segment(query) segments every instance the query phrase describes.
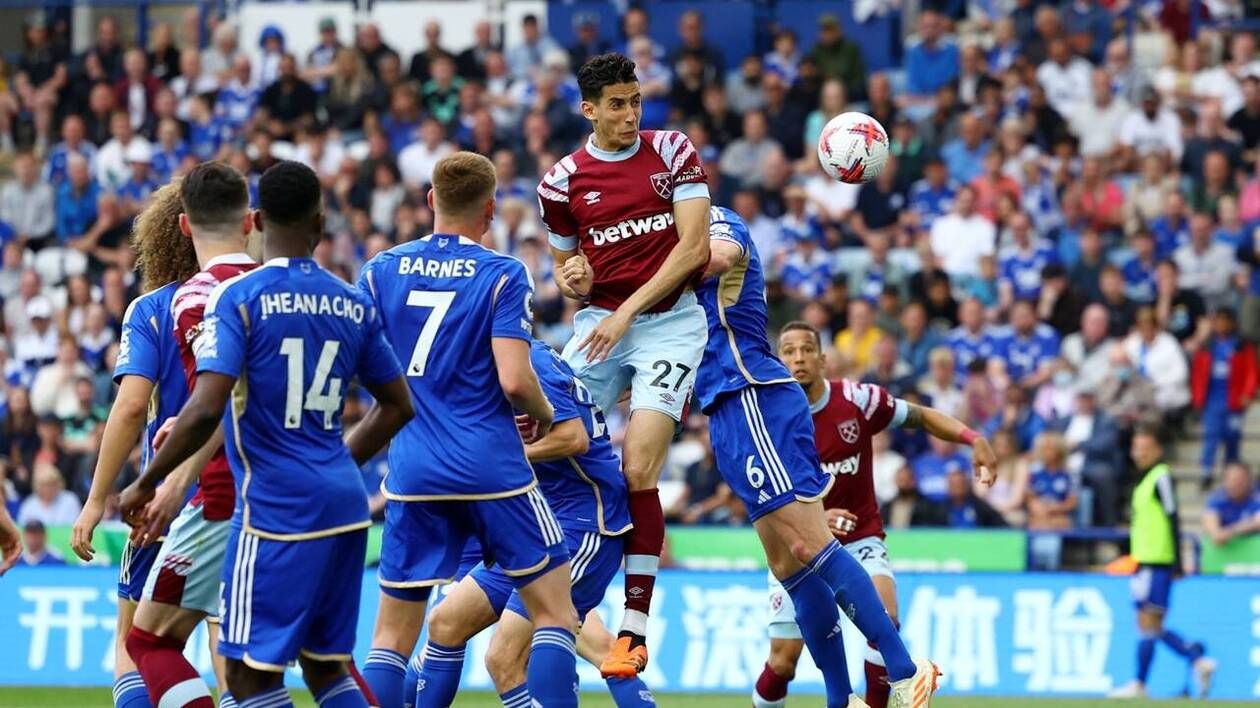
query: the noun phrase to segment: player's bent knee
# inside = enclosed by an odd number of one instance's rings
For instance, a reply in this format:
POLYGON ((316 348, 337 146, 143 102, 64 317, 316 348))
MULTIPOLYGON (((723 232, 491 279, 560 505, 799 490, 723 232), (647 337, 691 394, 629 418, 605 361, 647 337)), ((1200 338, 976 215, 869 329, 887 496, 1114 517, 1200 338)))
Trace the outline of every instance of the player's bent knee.
POLYGON ((497 647, 492 644, 485 656, 485 666, 496 687, 512 688, 526 681, 525 663, 521 662, 514 652, 510 651, 503 647, 497 647))
POLYGON ((466 620, 457 612, 453 612, 448 609, 448 603, 440 603, 429 613, 428 624, 429 637, 433 641, 446 646, 456 646, 464 643, 471 634, 468 630, 466 620))

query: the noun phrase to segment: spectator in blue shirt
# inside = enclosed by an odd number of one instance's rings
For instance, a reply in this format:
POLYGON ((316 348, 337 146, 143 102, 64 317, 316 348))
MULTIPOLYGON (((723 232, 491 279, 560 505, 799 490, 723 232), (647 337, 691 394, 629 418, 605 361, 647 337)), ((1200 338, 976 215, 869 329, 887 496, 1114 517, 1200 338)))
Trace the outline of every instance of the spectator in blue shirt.
POLYGON ((928 319, 926 310, 920 302, 912 300, 904 308, 900 317, 903 333, 900 342, 900 356, 911 368, 915 378, 920 378, 928 374, 931 352, 943 345, 944 341, 941 335, 935 330, 928 327, 928 319))
POLYGON ((198 160, 203 161, 214 159, 221 145, 230 139, 230 130, 225 122, 213 113, 207 98, 202 95, 192 95, 190 99, 190 119, 188 123, 188 148, 198 160))
POLYGON ((1033 236, 1030 219, 1024 212, 1017 212, 1008 219, 1009 231, 1014 243, 1000 255, 1000 271, 999 289, 1000 301, 1004 308, 1008 308, 1017 300, 1035 300, 1040 296, 1043 270, 1047 265, 1058 262, 1058 255, 1050 241, 1033 236))
POLYGON ((954 469, 949 472, 947 479, 947 496, 945 500, 945 507, 948 517, 948 525, 953 528, 971 529, 989 527, 1003 527, 1007 525, 1002 515, 989 504, 974 493, 968 469, 954 469))
POLYGON ((62 123, 62 141, 51 148, 47 158, 45 168, 45 180, 55 185, 60 183, 66 176, 68 162, 70 155, 78 155, 86 159, 90 167, 98 148, 86 138, 86 129, 82 117, 73 114, 67 116, 62 123))
POLYGON ((65 566, 66 562, 59 552, 47 547, 47 536, 44 524, 37 520, 30 520, 23 527, 23 544, 24 548, 19 564, 30 567, 39 566, 65 566))
POLYGON ((919 41, 906 51, 907 90, 912 100, 924 101, 931 98, 940 87, 953 81, 959 74, 959 50, 955 43, 945 36, 946 19, 934 9, 926 9, 920 12, 918 23, 919 41))
POLYGON ((1028 394, 1025 389, 1017 385, 1009 385, 1005 392, 1003 405, 983 427, 982 431, 986 437, 991 438, 1000 430, 1006 430, 1013 434, 1020 452, 1031 450, 1035 440, 1046 428, 1046 423, 1031 407, 1028 394))
POLYGON ((1051 374, 1051 364, 1058 355, 1060 340, 1058 333, 1048 325, 1038 321, 1035 304, 1028 300, 1017 300, 1011 307, 1009 328, 999 347, 1002 357, 1005 361, 1007 372, 1013 382, 1026 387, 1036 387, 1045 382, 1051 374))
POLYGON ((996 353, 994 339, 985 323, 984 305, 974 297, 963 301, 959 307, 959 326, 950 332, 948 339, 948 345, 952 352, 958 376, 966 376, 969 367, 973 360, 985 361, 996 353))
POLYGON ((909 206, 911 213, 917 216, 919 227, 929 231, 935 219, 952 211, 954 198, 959 187, 958 183, 950 178, 944 161, 937 153, 928 157, 924 165, 924 177, 912 185, 909 197, 909 206))
POLYGON ((152 158, 152 150, 149 144, 143 141, 134 141, 127 147, 126 156, 131 168, 131 176, 118 190, 117 195, 121 204, 124 216, 129 218, 136 216, 147 203, 150 196, 160 186, 152 174, 151 166, 152 158))
POLYGON ((1149 232, 1139 231, 1130 238, 1132 257, 1125 262, 1121 270, 1126 283, 1126 294, 1130 300, 1142 304, 1153 303, 1157 296, 1155 272, 1158 262, 1155 256, 1156 247, 1154 239, 1149 232))
POLYGON ((911 464, 920 494, 931 501, 942 502, 948 498, 948 478, 951 472, 958 471, 969 474, 971 467, 970 459, 960 452, 955 444, 935 437, 929 437, 930 450, 914 459, 911 464))
POLYGON ((1103 57, 1104 51, 1112 34, 1112 15, 1094 0, 1075 0, 1064 5, 1060 10, 1065 35, 1072 38, 1074 49, 1079 53, 1084 55, 1097 65, 1103 57))
POLYGON ((1155 250, 1157 259, 1171 258, 1176 249, 1189 241, 1189 222, 1184 196, 1178 191, 1172 191, 1166 196, 1164 212, 1150 223, 1150 230, 1155 240, 1155 250))
POLYGON ((1057 433, 1043 433, 1037 437, 1034 453, 1034 461, 1029 470, 1027 493, 1028 527, 1032 530, 1055 530, 1072 528, 1078 503, 1078 491, 1076 483, 1066 469, 1066 449, 1062 436, 1057 433))
POLYGON ((91 177, 86 159, 77 154, 70 156, 67 162, 67 178, 59 187, 56 199, 56 234, 59 240, 64 243, 77 238, 84 234, 96 219, 97 211, 98 187, 91 177))
POLYGON ((1249 468, 1244 463, 1236 462, 1227 465, 1223 473, 1222 486, 1208 497, 1202 519, 1205 534, 1217 545, 1224 545, 1233 539, 1260 532, 1260 493, 1255 488, 1249 468))
POLYGON ((811 235, 794 235, 795 241, 782 267, 781 280, 785 288, 793 298, 803 302, 818 299, 827 289, 832 279, 831 257, 828 253, 819 248, 819 242, 811 235))
POLYGON ((173 174, 178 170, 180 164, 189 152, 186 141, 180 137, 180 130, 178 122, 171 118, 166 118, 159 123, 157 133, 157 142, 153 145, 152 158, 152 168, 153 178, 161 184, 168 182, 173 174))
POLYGON ((381 128, 388 138, 391 153, 396 156, 406 147, 417 140, 420 123, 420 98, 415 88, 408 84, 400 84, 393 87, 390 92, 389 111, 380 117, 381 128))
POLYGON ((990 148, 989 141, 985 139, 984 128, 978 117, 969 113, 959 118, 959 136, 945 144, 941 149, 941 155, 947 167, 949 177, 961 184, 969 184, 983 173, 983 161, 990 148))
POLYGON ((232 66, 232 78, 219 92, 216 99, 215 113, 230 130, 233 136, 241 134, 252 120, 260 99, 261 91, 251 77, 251 67, 249 59, 242 54, 234 58, 232 66))

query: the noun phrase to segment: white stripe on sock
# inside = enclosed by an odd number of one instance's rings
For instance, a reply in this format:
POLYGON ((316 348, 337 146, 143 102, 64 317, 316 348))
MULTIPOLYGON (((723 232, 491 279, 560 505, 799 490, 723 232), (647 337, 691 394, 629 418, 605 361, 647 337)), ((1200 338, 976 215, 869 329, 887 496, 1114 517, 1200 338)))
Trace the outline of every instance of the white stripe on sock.
POLYGON ((209 699, 210 693, 207 684, 199 677, 185 680, 171 687, 162 695, 156 708, 181 708, 191 702, 204 697, 209 699))

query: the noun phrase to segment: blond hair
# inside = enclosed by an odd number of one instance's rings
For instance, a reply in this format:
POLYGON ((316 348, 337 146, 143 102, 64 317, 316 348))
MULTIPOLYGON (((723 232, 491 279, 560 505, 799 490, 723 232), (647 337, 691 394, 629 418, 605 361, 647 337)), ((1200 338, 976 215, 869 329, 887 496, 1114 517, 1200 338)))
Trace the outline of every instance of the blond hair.
POLYGON ((489 159, 479 154, 465 151, 460 151, 451 154, 438 161, 433 171, 431 182, 434 194, 435 210, 443 216, 460 219, 476 216, 494 194, 497 181, 494 165, 489 159))
POLYGON ((200 269, 191 240, 180 231, 179 216, 183 209, 180 193, 181 180, 175 179, 157 190, 153 195, 150 204, 139 214, 134 223, 131 241, 137 254, 136 267, 143 275, 142 290, 148 292, 171 282, 183 282, 197 273, 200 269))

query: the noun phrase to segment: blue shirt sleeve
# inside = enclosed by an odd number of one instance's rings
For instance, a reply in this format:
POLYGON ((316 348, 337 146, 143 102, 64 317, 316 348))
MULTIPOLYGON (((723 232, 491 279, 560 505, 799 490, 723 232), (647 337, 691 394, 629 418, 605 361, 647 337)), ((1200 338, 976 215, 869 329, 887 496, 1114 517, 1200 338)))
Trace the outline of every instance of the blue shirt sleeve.
POLYGON ((212 372, 227 375, 234 378, 239 377, 243 368, 246 342, 244 321, 237 306, 234 290, 220 286, 212 293, 206 308, 201 332, 193 343, 197 373, 212 372))
POLYGON ((550 362, 544 362, 535 367, 545 396, 552 405, 554 410, 554 425, 568 420, 580 418, 580 410, 575 400, 573 388, 575 384, 571 378, 566 375, 550 362))
POLYGON ((730 242, 738 246, 742 257, 748 254, 749 237, 747 229, 740 225, 721 220, 711 220, 710 225, 710 239, 730 242))
POLYGON ((401 366, 394 351, 385 338, 380 316, 375 306, 368 304, 367 309, 368 314, 364 324, 366 331, 356 373, 361 382, 367 385, 374 385, 386 383, 402 376, 401 366))
POLYGON ((533 283, 523 264, 514 261, 501 277, 494 296, 492 337, 502 337, 522 339, 528 341, 532 339, 533 316, 532 311, 533 283))
POLYGON ((119 345, 118 354, 113 376, 115 382, 120 382, 123 377, 129 375, 140 376, 157 383, 160 374, 159 333, 151 319, 150 307, 151 299, 141 298, 132 302, 125 315, 119 345))

